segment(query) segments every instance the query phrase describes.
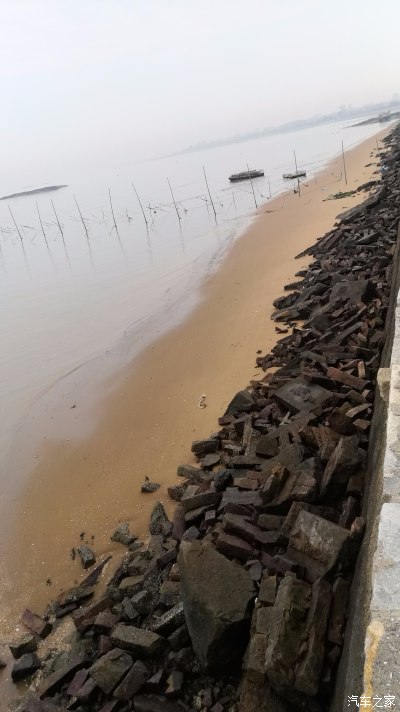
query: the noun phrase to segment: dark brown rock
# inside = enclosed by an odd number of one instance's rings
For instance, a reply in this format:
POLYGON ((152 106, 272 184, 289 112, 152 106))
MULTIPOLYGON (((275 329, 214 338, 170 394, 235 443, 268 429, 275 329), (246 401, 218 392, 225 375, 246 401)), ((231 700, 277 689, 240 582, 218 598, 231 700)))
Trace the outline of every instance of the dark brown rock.
POLYGON ((226 411, 225 415, 234 415, 238 412, 242 411, 244 412, 246 408, 252 408, 255 402, 253 397, 251 393, 246 390, 240 390, 234 397, 229 404, 226 411))
POLYGON ((170 609, 160 617, 154 620, 151 626, 152 631, 160 635, 165 636, 169 635, 184 623, 185 619, 183 608, 183 603, 179 602, 177 605, 170 609))
POLYGON ((300 564, 306 567, 307 579, 312 582, 326 574, 334 568, 346 551, 346 544, 350 536, 349 531, 337 525, 302 509, 299 513, 290 534, 289 545, 287 552, 289 557, 300 564))
POLYGON ((346 371, 342 371, 334 367, 329 367, 327 370, 327 376, 333 379, 339 383, 343 384, 357 391, 363 391, 367 385, 367 381, 364 380, 352 375, 346 371))
POLYGON ((277 576, 267 576, 261 581, 260 588, 258 595, 258 600, 265 606, 269 606, 273 605, 275 600, 277 587, 277 576))
POLYGON ((327 582, 322 580, 317 580, 312 587, 312 594, 311 603, 307 619, 307 646, 305 655, 296 669, 295 680, 295 688, 311 697, 315 696, 318 692, 324 657, 324 644, 327 624, 331 600, 331 588, 327 582))
POLYGON ((300 378, 298 378, 287 383, 272 394, 273 398, 295 414, 301 411, 314 411, 318 408, 323 408, 328 406, 332 401, 332 393, 324 388, 316 384, 312 384, 300 378))
POLYGON ((280 530, 285 520, 285 517, 277 515, 265 514, 260 514, 257 519, 257 523, 260 528, 267 530, 280 530))
POLYGON ((166 696, 170 698, 173 697, 177 697, 182 688, 183 682, 183 673, 175 669, 169 676, 166 681, 167 687, 165 693, 166 696))
POLYGON ((322 479, 320 489, 321 496, 329 495, 336 496, 345 489, 350 478, 356 471, 360 464, 360 457, 358 445, 360 440, 357 435, 347 437, 342 436, 327 463, 322 479))
POLYGON ((258 492, 248 491, 240 491, 236 488, 232 487, 230 488, 228 487, 223 494, 223 496, 220 505, 220 509, 225 509, 228 504, 241 505, 251 505, 255 507, 261 507, 263 503, 260 495, 258 492))
POLYGON ((32 612, 27 608, 22 615, 21 622, 30 630, 37 635, 42 638, 46 638, 52 630, 52 626, 49 622, 32 612))
POLYGON ((273 457, 278 454, 279 450, 278 440, 267 435, 264 435, 259 438, 256 445, 256 455, 263 457, 273 457))
POLYGON ((167 536, 171 533, 172 525, 168 518, 164 508, 161 502, 156 502, 153 508, 150 518, 150 523, 149 528, 150 534, 154 535, 158 535, 167 536))
POLYGON ((233 475, 231 470, 227 469, 223 469, 218 472, 215 476, 214 481, 214 487, 217 492, 223 492, 233 481, 233 475))
POLYGON ((24 679, 34 674, 38 670, 42 667, 42 664, 38 657, 35 653, 26 653, 21 656, 13 666, 11 670, 11 676, 13 681, 16 682, 24 679))
POLYGON ((14 658, 17 659, 26 654, 35 652, 37 649, 37 642, 34 636, 30 634, 24 634, 19 640, 14 642, 9 645, 10 650, 14 658))
POLYGON ((342 577, 338 577, 334 582, 332 590, 333 594, 332 603, 332 607, 328 631, 328 640, 333 644, 340 646, 342 646, 343 640, 343 635, 347 613, 347 607, 350 590, 350 585, 348 581, 342 577))
POLYGON ((210 453, 216 453, 219 448, 219 441, 216 439, 209 438, 211 439, 197 440, 199 441, 193 441, 191 448, 192 453, 198 455, 204 455, 210 453))
POLYGON ((86 546, 81 546, 77 548, 77 552, 80 558, 83 568, 86 569, 93 565, 96 561, 96 557, 93 549, 85 545, 86 546))
POLYGON ((178 562, 181 575, 181 592, 187 626, 196 655, 204 666, 218 667, 222 665, 229 665, 233 658, 240 655, 246 640, 246 632, 250 624, 250 604, 254 596, 253 583, 249 574, 236 564, 228 560, 209 545, 199 542, 182 542, 178 562))
POLYGON ((110 610, 105 610, 98 613, 95 619, 94 624, 94 631, 105 634, 109 634, 112 629, 118 621, 118 616, 113 614, 110 610))
POLYGON ((178 703, 165 699, 167 698, 153 695, 144 695, 140 694, 134 696, 134 708, 135 712, 182 712, 182 708, 178 703))
POLYGON ((285 577, 279 586, 274 606, 268 609, 271 620, 265 658, 265 672, 270 683, 275 690, 282 693, 295 686, 295 671, 300 647, 307 638, 307 616, 311 600, 311 588, 309 584, 291 577, 285 577))
POLYGON ((202 459, 201 463, 201 467, 206 470, 211 469, 220 462, 221 456, 219 453, 209 453, 202 459))
POLYGON ((96 617, 100 612, 105 610, 111 606, 111 598, 106 594, 90 605, 74 613, 72 617, 77 630, 83 632, 88 627, 93 624, 96 617))
POLYGON ((82 687, 86 680, 88 676, 88 669, 81 669, 76 672, 73 678, 69 684, 67 690, 67 695, 76 696, 79 691, 82 687))
POLYGON ((181 504, 175 507, 173 518, 172 533, 172 537, 178 541, 180 541, 185 531, 186 526, 185 519, 185 512, 181 504))
POLYGON ((88 659, 83 655, 81 655, 73 658, 63 665, 55 670, 54 673, 43 679, 38 689, 40 698, 44 698, 53 695, 60 690, 63 685, 71 680, 77 671, 84 667, 88 667, 88 659))
POLYGON ((112 644, 124 650, 128 650, 139 657, 150 657, 159 653, 165 646, 165 639, 151 631, 120 623, 112 630, 111 639, 112 644))
POLYGON ((141 689, 151 674, 149 670, 144 663, 139 660, 138 659, 114 691, 113 696, 122 701, 128 701, 141 689))
POLYGON ((181 501, 181 504, 185 512, 186 513, 192 510, 195 510, 199 508, 207 507, 211 506, 212 507, 218 506, 221 499, 221 494, 217 492, 211 490, 192 496, 184 496, 181 501))
POLYGON ((126 521, 118 525, 114 532, 111 536, 111 540, 123 544, 124 546, 128 546, 134 542, 138 538, 130 533, 129 525, 126 521))
POLYGON ((115 688, 123 677, 132 666, 133 662, 132 657, 123 650, 115 648, 97 660, 89 669, 89 674, 99 688, 106 694, 110 694, 115 688))
POLYGON ((171 486, 167 488, 168 494, 171 499, 175 501, 180 502, 187 489, 188 483, 181 483, 183 484, 179 484, 171 486))
POLYGON ((237 559, 240 561, 245 562, 253 557, 253 547, 247 542, 237 536, 230 535, 222 531, 218 536, 216 547, 219 552, 230 559, 237 559))

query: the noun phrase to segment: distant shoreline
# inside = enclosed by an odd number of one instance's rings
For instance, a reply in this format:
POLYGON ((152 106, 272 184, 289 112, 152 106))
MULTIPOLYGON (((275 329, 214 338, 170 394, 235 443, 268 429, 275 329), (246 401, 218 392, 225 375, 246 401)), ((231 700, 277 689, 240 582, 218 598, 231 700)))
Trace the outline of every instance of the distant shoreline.
POLYGON ((68 186, 63 184, 63 185, 50 186, 46 186, 41 188, 32 189, 32 190, 23 191, 0 197, 0 200, 13 199, 11 198, 21 197, 53 191, 55 191, 68 186))
POLYGON ((352 128, 356 126, 360 126, 379 122, 379 114, 391 112, 390 120, 398 118, 400 113, 399 108, 399 101, 366 106, 355 109, 341 111, 325 115, 292 121, 282 125, 267 128, 209 141, 203 141, 185 148, 169 155, 177 156, 215 148, 222 146, 246 142, 279 134, 283 134, 319 126, 340 121, 345 122, 360 118, 367 115, 367 118, 355 124, 348 124, 347 128, 352 128))

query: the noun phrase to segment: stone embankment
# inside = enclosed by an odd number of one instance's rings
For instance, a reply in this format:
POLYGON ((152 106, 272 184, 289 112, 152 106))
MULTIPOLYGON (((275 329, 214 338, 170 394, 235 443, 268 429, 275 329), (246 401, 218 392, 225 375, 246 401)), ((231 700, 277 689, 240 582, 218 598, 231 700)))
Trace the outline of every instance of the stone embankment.
POLYGON ((30 632, 15 647, 14 679, 21 679, 38 669, 30 692, 20 706, 20 711, 137 712, 284 712, 291 709, 318 712, 328 709, 334 693, 336 673, 342 652, 353 575, 369 509, 363 493, 376 382, 383 346, 391 334, 385 323, 389 304, 400 211, 400 132, 397 127, 387 140, 389 151, 383 158, 382 179, 363 204, 339 216, 337 226, 307 251, 314 259, 309 268, 298 273, 299 281, 284 288, 289 293, 275 302, 274 320, 283 323, 284 336, 270 354, 257 358, 257 363, 267 374, 236 395, 219 421, 219 431, 191 445, 200 465, 178 467, 179 482, 168 489, 177 506, 170 522, 161 503, 156 503, 151 517, 149 543, 139 544, 126 525, 120 525, 113 538, 128 548, 125 557, 102 596, 89 603, 102 563, 76 588, 62 594, 49 608, 47 621, 25 611, 24 622, 30 632), (35 651, 37 638, 47 636, 50 626, 71 615, 76 631, 69 651, 41 661, 35 651))

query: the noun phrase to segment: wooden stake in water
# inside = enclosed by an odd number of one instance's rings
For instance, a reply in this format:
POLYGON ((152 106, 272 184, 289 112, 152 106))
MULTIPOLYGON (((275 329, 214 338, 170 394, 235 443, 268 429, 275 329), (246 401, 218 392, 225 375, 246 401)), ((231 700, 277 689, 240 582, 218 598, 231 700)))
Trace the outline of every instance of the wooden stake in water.
POLYGON ((60 232, 63 238, 63 231, 57 214, 55 208, 53 201, 51 200, 52 207, 55 215, 60 232))
POLYGON ((23 248, 24 250, 23 239, 21 233, 17 225, 13 214, 11 210, 10 206, 8 206, 9 211, 16 229, 20 239, 23 248))
POLYGON ((55 215, 59 230, 61 234, 64 248, 65 255, 70 269, 71 269, 71 266, 69 257, 65 240, 62 228, 55 208, 53 201, 51 200, 52 207, 55 215))
POLYGON ((116 223, 115 216, 113 208, 112 200, 111 196, 110 187, 108 190, 109 194, 109 198, 111 210, 112 215, 115 229, 118 231, 117 225, 116 223))
POLYGON ((47 245, 47 240, 46 235, 44 229, 43 223, 41 218, 39 209, 37 201, 36 203, 37 211, 42 232, 47 245))
POLYGON ((345 181, 345 182, 347 186, 348 181, 347 180, 347 176, 346 167, 344 149, 344 144, 342 139, 342 153, 343 165, 345 181))
POLYGON ((79 205, 75 196, 74 194, 73 197, 78 210, 80 217, 86 233, 87 238, 89 239, 89 237, 87 227, 82 215, 79 205))
POLYGON ((143 216, 144 219, 147 227, 148 223, 140 198, 136 189, 133 183, 131 183, 132 186, 138 200, 143 216))
POLYGON ((29 264, 28 263, 24 244, 21 233, 17 225, 13 214, 11 210, 10 206, 8 206, 9 211, 16 229, 18 233, 21 243, 22 250, 25 263, 28 272, 30 272, 29 264))
POLYGON ((300 182, 298 172, 297 159, 295 149, 294 152, 295 167, 297 178, 298 192, 299 198, 300 196, 300 182))
POLYGON ((270 200, 272 197, 271 190, 270 179, 268 176, 269 195, 270 200))
POLYGON ((258 208, 258 206, 255 195, 252 179, 251 180, 250 174, 249 165, 247 164, 248 173, 250 178, 251 187, 252 187, 253 196, 256 208, 258 208))
POLYGON ((179 222, 181 219, 177 206, 172 189, 169 179, 167 177, 167 180, 170 190, 173 201, 178 218, 179 222))
POLYGON ((203 171, 206 184, 210 200, 211 203, 213 208, 215 219, 216 220, 217 220, 217 216, 214 204, 212 198, 205 170, 204 165, 203 167, 203 171))

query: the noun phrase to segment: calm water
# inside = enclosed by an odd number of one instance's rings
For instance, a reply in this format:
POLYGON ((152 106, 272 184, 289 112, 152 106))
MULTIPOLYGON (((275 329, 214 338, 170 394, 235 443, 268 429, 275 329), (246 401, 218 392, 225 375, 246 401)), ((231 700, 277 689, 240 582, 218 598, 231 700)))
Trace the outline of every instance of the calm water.
POLYGON ((149 339, 181 318, 195 303, 200 282, 214 267, 228 246, 248 224, 254 212, 254 197, 249 182, 231 185, 227 176, 250 167, 264 169, 265 177, 254 181, 255 200, 260 204, 287 188, 281 173, 294 170, 293 148, 297 151, 298 166, 307 169, 307 180, 314 180, 315 172, 340 151, 342 139, 347 149, 383 128, 377 125, 349 129, 339 123, 191 154, 123 166, 115 173, 91 175, 83 170, 75 176, 41 174, 24 176, 19 186, 0 183, 1 195, 51 184, 68 183, 68 187, 55 192, 0 201, 0 312, 2 336, 0 347, 0 399, 1 405, 0 464, 19 426, 35 401, 57 381, 76 368, 120 344, 129 359, 143 343, 143 334, 149 339), (217 224, 208 198, 203 173, 204 165, 217 213, 217 224), (132 180, 140 195, 148 222, 147 228, 132 186, 132 180), (167 177, 172 185, 180 220, 173 204, 167 177), (87 228, 87 235, 74 200, 75 194, 87 228), (58 228, 51 201, 62 224, 63 236, 58 228), (117 230, 111 213, 110 189, 117 230), (21 235, 14 228, 10 207, 21 235), (40 224, 38 210, 43 224, 44 235, 40 224))

